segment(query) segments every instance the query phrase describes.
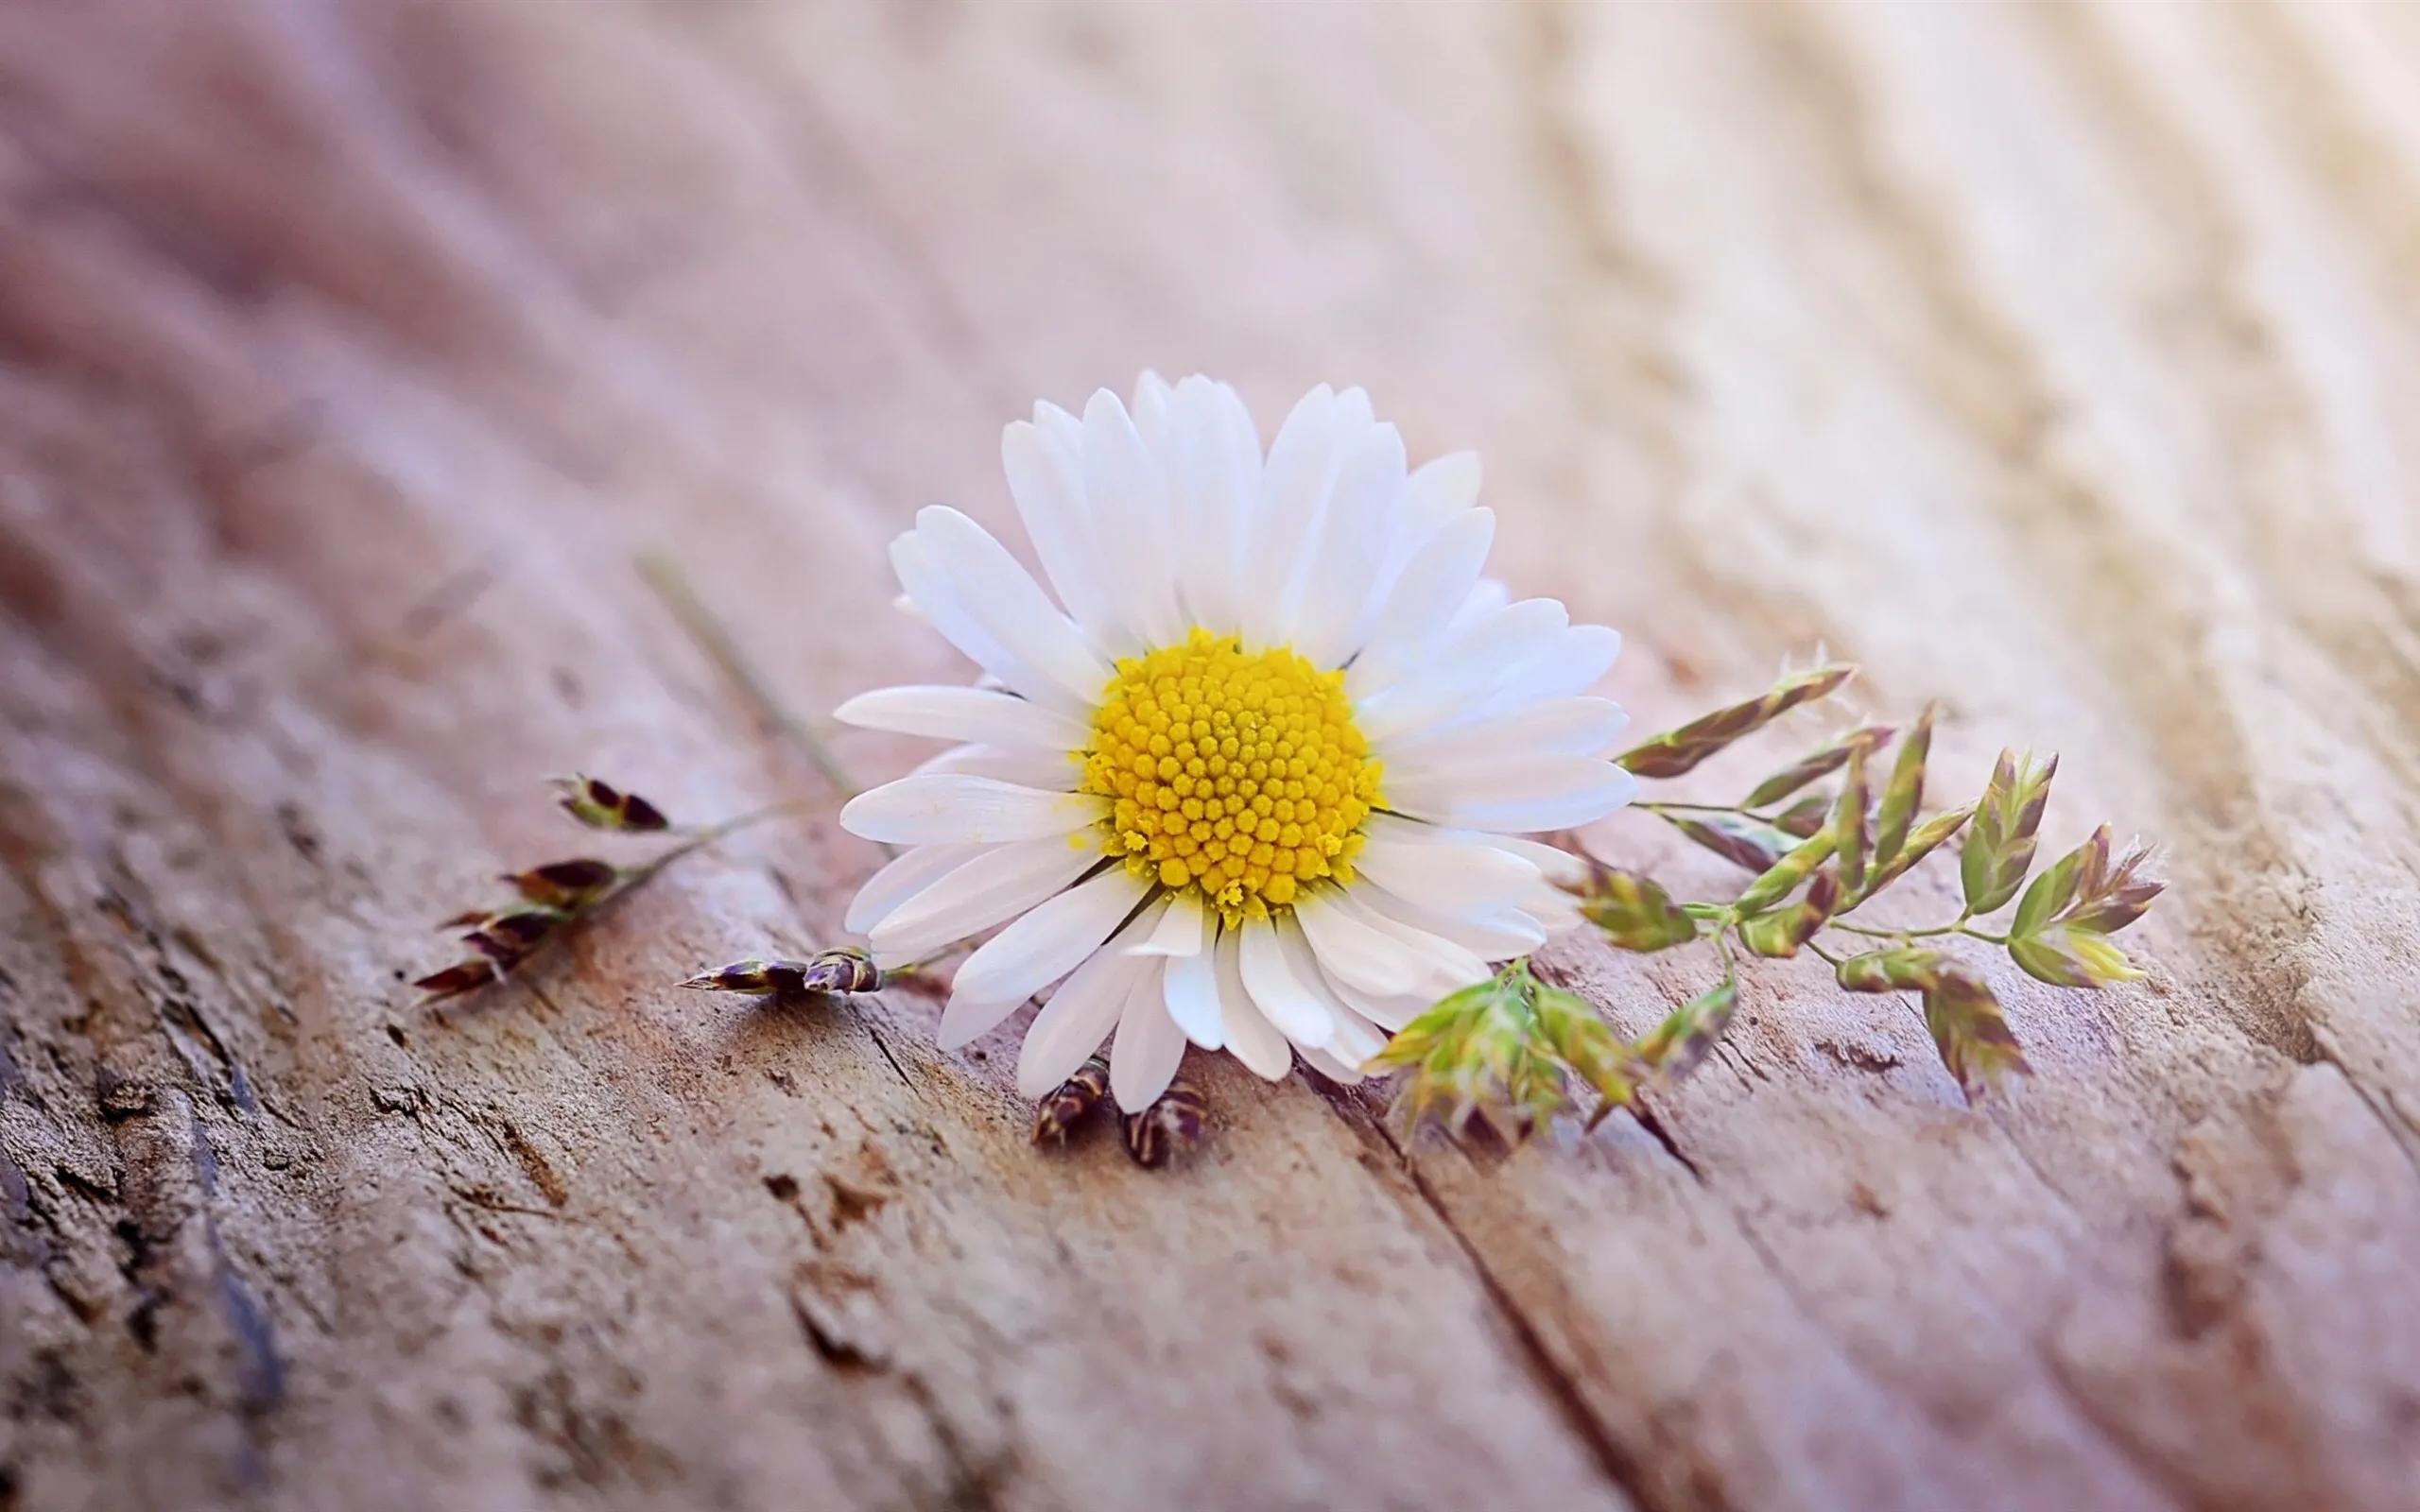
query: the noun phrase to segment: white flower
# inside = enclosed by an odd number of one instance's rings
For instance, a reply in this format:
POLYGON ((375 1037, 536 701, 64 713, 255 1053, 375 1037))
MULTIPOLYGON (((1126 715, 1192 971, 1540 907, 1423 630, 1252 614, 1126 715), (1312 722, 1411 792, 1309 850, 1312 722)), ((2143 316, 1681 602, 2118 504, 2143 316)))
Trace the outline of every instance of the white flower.
POLYGON ((890 551, 909 604, 987 674, 977 685, 893 687, 855 697, 836 712, 844 722, 959 743, 912 774, 851 800, 840 820, 855 834, 910 848, 864 885, 845 920, 890 968, 1004 925, 959 966, 939 1032, 944 1049, 967 1044, 1058 982, 1024 1037, 1020 1090, 1039 1098, 1074 1073, 1115 1029, 1111 1091, 1124 1109, 1145 1108, 1168 1087, 1188 1040, 1279 1079, 1298 1051, 1322 1073, 1346 1079, 1415 1013, 1538 944, 1566 914, 1547 879, 1573 867, 1565 853, 1514 835, 1582 826, 1625 803, 1635 781, 1602 757, 1626 722, 1616 704, 1585 695, 1615 661, 1620 638, 1606 627, 1573 626, 1556 600, 1512 601, 1481 573, 1493 531, 1475 456, 1458 453, 1408 472, 1403 442, 1357 389, 1315 388, 1296 405, 1264 456, 1254 424, 1232 388, 1197 376, 1173 386, 1147 373, 1130 410, 1104 389, 1076 417, 1046 404, 1003 435, 1008 484, 1058 602, 976 523, 950 507, 927 507, 890 551))

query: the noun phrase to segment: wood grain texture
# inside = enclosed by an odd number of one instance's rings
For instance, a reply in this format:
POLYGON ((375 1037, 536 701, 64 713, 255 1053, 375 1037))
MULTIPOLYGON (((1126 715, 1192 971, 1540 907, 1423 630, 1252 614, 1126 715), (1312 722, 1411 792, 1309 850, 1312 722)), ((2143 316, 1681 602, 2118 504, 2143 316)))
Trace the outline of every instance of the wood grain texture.
MULTIPOLYGON (((0 21, 0 1509, 163 1506, 2405 1507, 2420 1476, 2420 11, 2401 8, 1225 7, 21 0, 0 21), (1496 1159, 1391 1139, 1375 1101, 1197 1064, 1220 1126, 1188 1169, 1139 1173, 1104 1139, 1052 1158, 1028 1149, 1004 1035, 944 1057, 924 996, 770 1011, 666 988, 705 964, 827 938, 872 855, 823 823, 770 829, 669 876, 517 984, 435 1017, 402 984, 443 958, 424 932, 498 868, 576 849, 534 782, 582 764, 700 817, 817 788, 641 585, 638 554, 672 553, 797 707, 946 669, 943 649, 888 616, 882 542, 937 497, 1000 523, 999 422, 1150 367, 1232 377, 1266 418, 1316 380, 1365 383, 1421 455, 1483 448, 1508 576, 1630 633, 1612 689, 1651 724, 1748 689, 1819 642, 1865 664, 1876 712, 1948 695, 1939 780, 1976 786, 2003 739, 2066 750, 2049 840, 2110 816, 2166 837, 2176 892, 2137 936, 2152 980, 2090 999, 1996 974, 2041 1074, 2007 1104, 1969 1112, 1902 1003, 1843 997, 1815 969, 1759 967, 1729 1043, 1659 1114, 1496 1159)), ((1635 1033, 1696 978, 1568 941, 1549 960, 1635 1033)), ((1711 887, 1720 873, 1628 817, 1593 841, 1711 887)), ((878 773, 910 753, 866 740, 848 758, 878 773)))

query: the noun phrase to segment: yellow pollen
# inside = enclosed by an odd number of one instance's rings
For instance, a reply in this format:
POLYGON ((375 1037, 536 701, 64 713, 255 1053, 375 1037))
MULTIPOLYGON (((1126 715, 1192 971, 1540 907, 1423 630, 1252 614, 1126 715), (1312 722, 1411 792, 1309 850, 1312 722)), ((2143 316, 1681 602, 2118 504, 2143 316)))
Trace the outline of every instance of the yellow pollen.
POLYGON ((1379 798, 1381 767, 1354 722, 1340 670, 1323 673, 1288 648, 1247 654, 1237 639, 1196 627, 1184 643, 1120 661, 1094 718, 1092 745, 1083 757, 1082 791, 1113 799, 1112 814, 1100 824, 1104 847, 1132 871, 1173 890, 1195 888, 1231 922, 1289 904, 1303 885, 1322 879, 1350 882, 1361 825, 1379 798))

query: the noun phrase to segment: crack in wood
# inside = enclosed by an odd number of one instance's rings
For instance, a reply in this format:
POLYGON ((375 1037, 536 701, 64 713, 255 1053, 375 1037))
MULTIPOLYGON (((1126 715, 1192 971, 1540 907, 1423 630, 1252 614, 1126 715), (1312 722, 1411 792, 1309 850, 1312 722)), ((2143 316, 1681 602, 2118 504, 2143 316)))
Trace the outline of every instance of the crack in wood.
MULTIPOLYGON (((1854 1483, 1881 1504, 2401 1504, 2411 1479, 2410 1282, 2366 1263, 2419 1249, 2409 952, 2419 594, 2402 507, 2414 448, 2377 407, 2420 373, 2408 258, 2420 146, 2398 106, 2420 28, 2360 12, 2066 10, 1907 27, 1859 11, 1440 8, 1266 17, 1164 7, 1005 23, 977 8, 729 8, 694 26, 625 7, 566 30, 535 0, 435 0, 375 25, 310 7, 148 31, 135 0, 85 0, 4 28, 0 307, 0 1279, 22 1304, 0 1351, 0 1505, 187 1500, 322 1507, 373 1486, 416 1503, 777 1504, 803 1485, 836 1506, 1124 1503, 1141 1479, 1187 1505, 1813 1502, 1854 1483), (882 545, 925 495, 1007 521, 989 438, 1003 415, 1198 324, 1260 406, 1290 399, 1309 351, 1386 379, 1415 448, 1485 441, 1510 577, 1634 621, 1618 696, 1656 720, 1820 633, 1855 644, 1889 688, 1951 694, 1974 715, 1937 753, 1945 777, 2003 733, 2073 739, 2072 783, 2176 836, 2178 910, 2147 923, 2156 981, 2055 1018, 2016 1012, 2042 1072, 2000 1157, 1923 1057, 1902 1077, 1858 1014, 1748 1015, 1716 1057, 1735 1072, 1617 1131, 1649 1181, 1598 1184, 1597 1150, 1458 1164, 1396 1147, 1360 1097, 1341 1144, 1292 1097, 1149 1192, 1117 1159, 1034 1162, 992 1061, 934 1062, 919 1019, 863 1005, 878 1065, 834 1022, 717 1077, 717 1034, 648 995, 686 963, 637 919, 453 1035, 389 1012, 400 943, 525 817, 504 795, 560 761, 641 762, 735 807, 804 770, 744 730, 763 710, 673 657, 628 564, 670 538, 791 685, 834 691, 939 672, 939 650, 883 632, 882 545), (1625 1284, 1571 1237, 1640 1193, 1687 1221, 1624 1234, 1625 1263, 1705 1263, 1704 1294, 1762 1295, 1786 1341, 1625 1284), (2319 1133, 2276 1134, 2294 1063, 2350 1084, 2319 1133), (1329 1280, 1381 1263, 1477 1322, 1436 1332, 1400 1296, 1329 1280), (1910 1373, 1893 1331, 1911 1315, 1987 1325, 1910 1373), (1856 1375, 1915 1444, 1804 1383, 1856 1375), (2191 1155, 2181 1218, 2165 1164, 2198 1131, 2237 1132, 2191 1155), (1386 1387, 1437 1422, 1340 1411, 1386 1387), (1599 1344, 1619 1313, 1673 1348, 1599 1344), (1967 1403, 1945 1421, 1909 1401, 1938 1381, 1967 1403), (1257 1338, 1301 1338, 1276 1389, 1257 1338), (1375 1177, 1380 1211, 1326 1222, 1375 1177)), ((856 875, 820 831, 769 871, 772 912, 828 925, 856 875)), ((1603 996, 1623 1022, 1661 1005, 1626 980, 1603 996)))
MULTIPOLYGON (((1515 1360, 1555 1410, 1557 1417, 1604 1478, 1630 1502, 1642 1507, 1660 1508, 1668 1504, 1656 1492, 1638 1459, 1590 1404, 1583 1387, 1548 1347, 1546 1336, 1497 1277, 1482 1247, 1461 1226, 1414 1160, 1383 1120, 1349 1090, 1319 1078, 1314 1084, 1324 1101, 1373 1149, 1384 1151, 1422 1205, 1456 1245, 1494 1315, 1511 1336, 1515 1360)), ((1717 1510, 1727 1503, 1715 1502, 1703 1504, 1717 1510)))

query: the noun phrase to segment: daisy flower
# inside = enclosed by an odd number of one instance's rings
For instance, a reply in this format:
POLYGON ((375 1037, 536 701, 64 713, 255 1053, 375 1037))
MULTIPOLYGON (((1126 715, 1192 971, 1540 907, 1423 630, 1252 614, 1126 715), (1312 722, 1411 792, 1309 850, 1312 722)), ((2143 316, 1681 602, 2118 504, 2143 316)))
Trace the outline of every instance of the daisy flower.
POLYGON ((996 929, 959 968, 938 1034, 944 1049, 966 1045, 1056 984, 1023 1037, 1019 1089, 1044 1097, 1111 1038, 1112 1095, 1132 1112, 1166 1091, 1188 1044, 1230 1053, 1263 1078, 1282 1078, 1297 1055, 1324 1074, 1350 1081, 1395 1031, 1434 1002, 1536 946, 1569 914, 1549 881, 1574 868, 1571 856, 1521 835, 1589 824, 1631 799, 1634 779, 1602 758, 1626 722, 1616 704, 1586 695, 1614 662, 1620 638, 1543 597, 1513 602, 1481 573, 1494 530, 1475 456, 1457 453, 1410 472, 1397 429, 1376 421, 1362 390, 1316 387, 1296 404, 1267 449, 1234 389, 1197 376, 1172 386, 1147 373, 1130 407, 1103 389, 1076 416, 1046 404, 1003 434, 1006 477, 1050 593, 975 521, 950 507, 926 507, 890 552, 909 606, 983 672, 972 686, 896 686, 854 697, 836 712, 843 722, 955 743, 921 769, 849 801, 840 820, 856 835, 908 848, 863 885, 845 919, 890 968, 996 929))

